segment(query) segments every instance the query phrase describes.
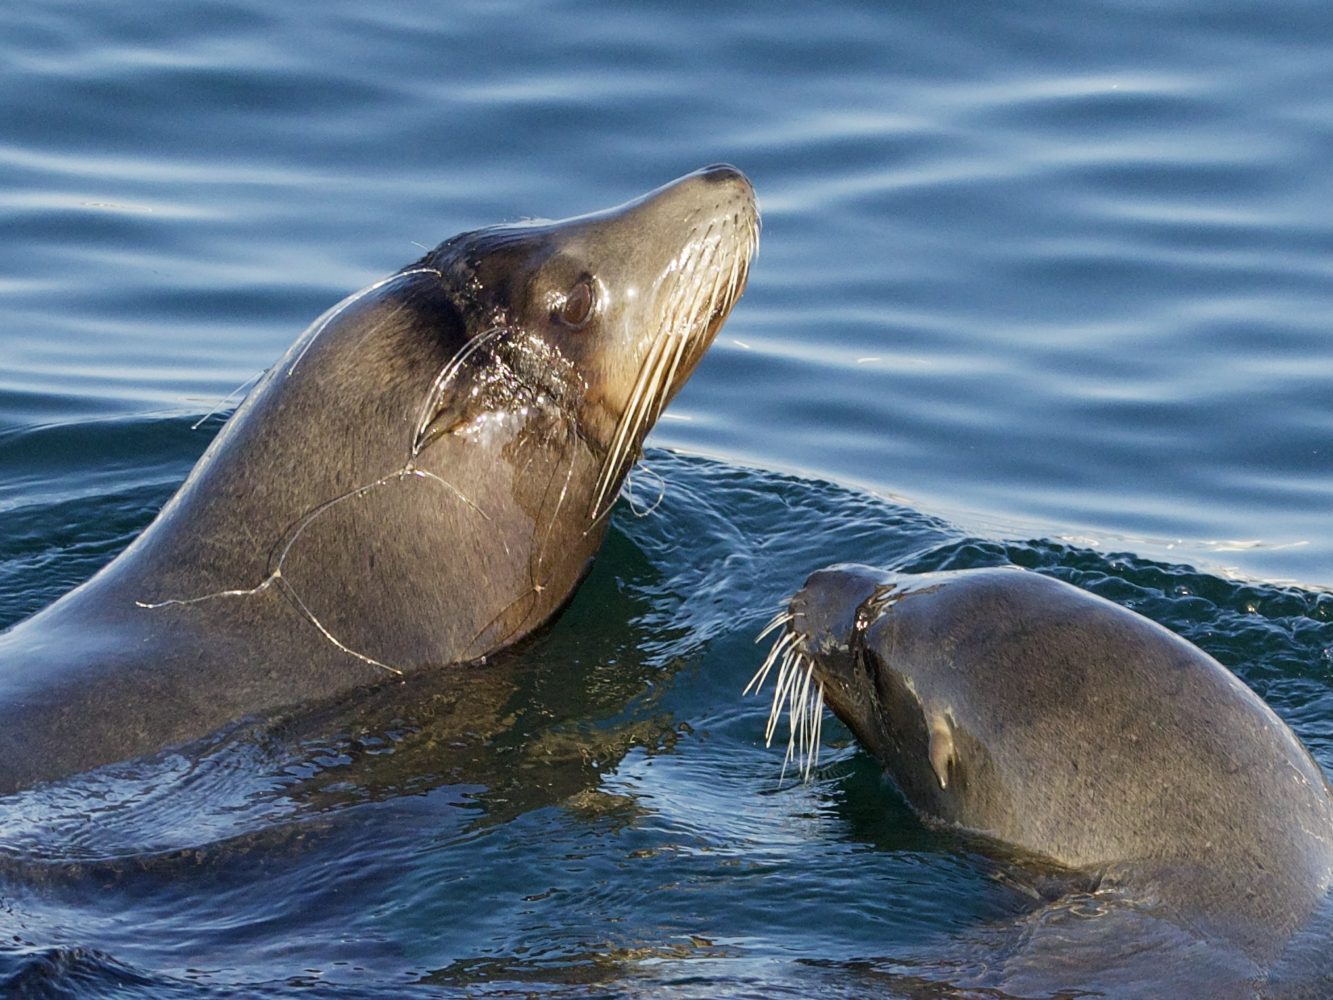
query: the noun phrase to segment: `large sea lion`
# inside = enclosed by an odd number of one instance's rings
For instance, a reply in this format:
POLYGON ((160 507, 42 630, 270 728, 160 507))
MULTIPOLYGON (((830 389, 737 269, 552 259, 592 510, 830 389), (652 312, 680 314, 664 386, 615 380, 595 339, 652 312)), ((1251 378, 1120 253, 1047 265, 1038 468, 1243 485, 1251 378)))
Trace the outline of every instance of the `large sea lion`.
POLYGON ((998 848, 1093 875, 1098 919, 1037 922, 1003 961, 991 962, 983 984, 1023 994, 1083 985, 1061 962, 1070 956, 1113 996, 1155 996, 1183 961, 1215 979, 1193 985, 1201 996, 1243 995, 1274 966, 1295 935, 1326 909, 1333 872, 1333 798, 1323 772, 1287 725, 1253 692, 1211 657, 1155 622, 1061 581, 1011 567, 908 575, 843 564, 814 573, 773 624, 783 631, 756 681, 781 662, 771 721, 790 702, 795 751, 814 750, 821 702, 846 724, 926 821, 971 831, 998 848), (1182 935, 1168 949, 1159 930, 1150 942, 1133 937, 1151 924, 1182 935))
POLYGON ((240 717, 331 696, 427 667, 480 660, 532 633, 567 603, 601 543, 609 510, 648 430, 699 361, 745 286, 759 226, 752 186, 737 169, 716 164, 622 206, 560 222, 501 225, 455 236, 407 267, 345 300, 316 321, 250 393, 160 515, 125 552, 84 585, 0 637, 0 793, 201 737, 240 717))

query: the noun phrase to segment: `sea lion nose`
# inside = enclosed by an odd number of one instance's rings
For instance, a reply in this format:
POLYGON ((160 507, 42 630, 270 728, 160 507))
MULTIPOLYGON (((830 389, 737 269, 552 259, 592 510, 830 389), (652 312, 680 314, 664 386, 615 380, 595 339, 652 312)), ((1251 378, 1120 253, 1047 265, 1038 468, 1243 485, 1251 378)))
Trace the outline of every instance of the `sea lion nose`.
POLYGON ((738 169, 728 163, 714 163, 700 169, 697 173, 702 179, 714 183, 742 181, 748 183, 748 178, 738 169))
POLYGON ((884 580, 885 574, 881 571, 853 564, 842 564, 817 571, 810 576, 801 590, 793 599, 790 606, 795 630, 804 637, 806 648, 811 652, 820 653, 848 646, 855 628, 857 610, 884 580))

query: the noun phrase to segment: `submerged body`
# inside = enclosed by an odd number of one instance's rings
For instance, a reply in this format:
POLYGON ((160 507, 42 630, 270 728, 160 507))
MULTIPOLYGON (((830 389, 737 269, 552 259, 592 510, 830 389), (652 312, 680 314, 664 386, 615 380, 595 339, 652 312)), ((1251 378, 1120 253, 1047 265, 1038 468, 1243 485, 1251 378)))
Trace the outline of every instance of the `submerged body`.
POLYGON ((198 738, 237 718, 340 694, 426 667, 483 659, 540 628, 568 601, 600 545, 610 507, 648 429, 697 364, 741 292, 757 241, 758 219, 751 186, 734 168, 715 165, 615 209, 559 222, 498 226, 454 237, 403 270, 347 299, 315 323, 253 390, 152 525, 98 576, 0 637, 0 793, 198 738))
MULTIPOLYGON (((981 833, 1001 847, 1093 874, 1103 903, 1169 922, 1197 940, 1246 957, 1245 976, 1258 976, 1276 963, 1289 941, 1325 906, 1333 873, 1333 798, 1323 772, 1287 726, 1236 677, 1193 645, 1139 615, 1059 581, 1013 568, 902 575, 859 566, 837 566, 813 574, 784 615, 785 685, 809 675, 809 695, 792 711, 808 729, 816 692, 880 762, 913 806, 927 819, 981 833)), ((1107 942, 1127 954, 1121 921, 1107 924, 1107 942)), ((1039 926, 1022 946, 1034 954, 1045 946, 1039 926)), ((1096 941, 1098 921, 1082 920, 1078 935, 1096 941)), ((1011 967, 1034 975, 1020 950, 1011 967)), ((1060 949, 1042 951, 1046 969, 1060 949)))

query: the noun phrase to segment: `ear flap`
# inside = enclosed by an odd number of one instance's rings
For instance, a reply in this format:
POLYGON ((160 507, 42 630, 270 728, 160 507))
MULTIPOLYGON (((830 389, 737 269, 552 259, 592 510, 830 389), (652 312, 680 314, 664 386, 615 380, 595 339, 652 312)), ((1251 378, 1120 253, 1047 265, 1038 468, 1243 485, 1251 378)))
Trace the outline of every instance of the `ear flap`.
POLYGON ((488 409, 477 396, 464 391, 459 391, 443 397, 439 400, 432 416, 423 422, 414 441, 413 454, 418 454, 435 439, 463 428, 488 409))
POLYGON ((942 790, 947 787, 950 767, 955 760, 952 724, 948 714, 943 712, 932 712, 929 722, 929 744, 928 753, 931 766, 942 790))
POLYGON ((418 421, 413 443, 413 455, 417 455, 434 439, 457 430, 494 407, 494 402, 475 380, 475 372, 485 365, 486 355, 482 354, 479 361, 475 360, 480 352, 489 351, 495 343, 509 331, 504 327, 492 327, 469 340, 459 348, 435 378, 418 421))

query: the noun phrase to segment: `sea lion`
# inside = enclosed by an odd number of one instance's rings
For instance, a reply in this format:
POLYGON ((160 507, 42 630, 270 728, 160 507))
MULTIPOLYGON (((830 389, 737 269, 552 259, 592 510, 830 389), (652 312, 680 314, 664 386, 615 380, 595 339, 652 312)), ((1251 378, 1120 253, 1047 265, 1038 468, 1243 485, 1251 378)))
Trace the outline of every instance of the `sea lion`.
MULTIPOLYGON (((814 573, 770 627, 783 630, 754 684, 781 662, 769 732, 784 702, 790 702, 794 731, 788 753, 814 749, 821 703, 826 703, 884 768, 907 800, 927 821, 972 831, 999 848, 1095 875, 1100 907, 1182 927, 1191 945, 1215 947, 1203 966, 1216 972, 1221 954, 1246 956, 1241 978, 1262 975, 1326 902, 1333 873, 1333 798, 1323 772, 1287 725, 1232 673, 1187 641, 1134 612, 1052 578, 1010 567, 909 575, 844 564, 814 573)), ((1008 975, 990 969, 987 985, 1065 988, 1073 983, 1043 980, 1071 939, 1050 933, 1043 943, 1039 925, 1008 958, 1008 975)), ((1059 934, 1076 925, 1085 945, 1104 925, 1108 943, 1126 928, 1124 919, 1066 921, 1059 934)), ((1162 976, 1170 956, 1140 948, 1145 977, 1162 976)), ((1121 982, 1112 995, 1141 995, 1121 982)), ((1233 995, 1214 982, 1208 995, 1233 995)), ((1121 958, 1136 950, 1120 937, 1121 958)), ((1080 962, 1098 951, 1079 946, 1080 962)))
POLYGON ((565 606, 599 548, 611 506, 649 428, 695 367, 744 289, 760 228, 753 188, 736 168, 715 164, 616 208, 563 221, 500 225, 452 237, 411 265, 351 296, 319 318, 253 389, 152 524, 110 566, 51 606, 0 636, 0 793, 148 753, 208 734, 237 718, 332 696, 429 667, 481 660, 531 634, 565 606))

